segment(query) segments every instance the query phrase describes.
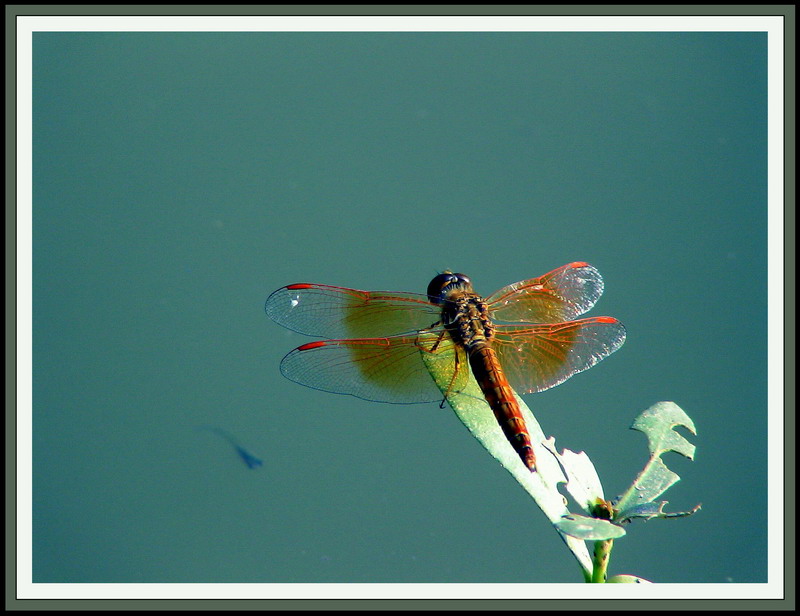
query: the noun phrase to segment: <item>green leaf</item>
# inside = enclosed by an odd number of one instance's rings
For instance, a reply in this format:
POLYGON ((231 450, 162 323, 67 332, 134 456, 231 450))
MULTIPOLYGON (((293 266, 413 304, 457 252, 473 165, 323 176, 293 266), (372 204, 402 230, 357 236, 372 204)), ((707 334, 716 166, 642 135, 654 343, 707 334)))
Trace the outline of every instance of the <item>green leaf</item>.
POLYGON ((606 581, 606 583, 628 583, 651 584, 652 582, 643 578, 636 576, 623 574, 613 576, 606 581))
POLYGON ((674 451, 685 456, 689 459, 693 460, 696 447, 672 429, 676 426, 684 426, 693 434, 697 434, 692 421, 684 411, 673 402, 659 402, 643 412, 634 421, 630 429, 641 431, 647 436, 651 454, 655 456, 668 451, 674 451))
POLYGON ((563 534, 582 540, 600 540, 615 539, 624 536, 626 533, 623 528, 606 520, 572 514, 566 516, 556 523, 556 528, 563 534))
MULTIPOLYGON (((537 461, 537 470, 533 473, 526 467, 503 433, 475 379, 471 375, 467 387, 459 393, 448 392, 452 374, 443 374, 434 355, 421 350, 421 357, 443 395, 460 420, 478 440, 522 486, 531 496, 548 519, 555 525, 565 515, 569 514, 564 496, 557 490, 557 484, 567 482, 558 462, 545 445, 545 436, 530 410, 521 398, 515 395, 530 435, 537 461)), ((592 560, 584 542, 571 536, 559 533, 587 575, 592 571, 592 560)))
POLYGON ((668 469, 659 458, 652 458, 636 479, 629 489, 614 506, 621 512, 652 501, 662 494, 681 478, 668 469))
POLYGON ((642 518, 646 520, 654 518, 668 518, 685 517, 693 514, 700 510, 701 505, 698 505, 689 511, 668 513, 663 511, 663 508, 669 501, 661 501, 659 502, 651 502, 629 508, 620 512, 615 518, 615 522, 620 523, 626 522, 635 518, 642 518))
POLYGON ((559 462, 567 479, 566 489, 580 507, 589 513, 593 512, 594 504, 599 500, 604 500, 603 491, 599 477, 595 468, 585 452, 576 453, 566 448, 559 454, 554 445, 555 440, 552 436, 544 445, 559 462))
POLYGON ((694 457, 695 447, 672 429, 679 425, 688 428, 692 434, 696 434, 694 424, 681 408, 672 402, 659 402, 640 414, 633 423, 631 428, 642 432, 647 436, 651 458, 626 493, 614 504, 619 513, 615 516, 615 520, 628 520, 634 517, 641 517, 636 512, 654 500, 680 479, 678 475, 669 470, 659 457, 664 453, 670 451, 674 451, 690 459, 694 457))

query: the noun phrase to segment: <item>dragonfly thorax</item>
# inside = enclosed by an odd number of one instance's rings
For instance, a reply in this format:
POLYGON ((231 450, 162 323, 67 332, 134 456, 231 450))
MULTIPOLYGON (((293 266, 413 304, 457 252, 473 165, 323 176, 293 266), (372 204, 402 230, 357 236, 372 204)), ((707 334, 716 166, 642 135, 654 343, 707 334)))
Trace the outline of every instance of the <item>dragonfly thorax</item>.
POLYGON ((453 338, 456 343, 464 346, 469 351, 490 342, 494 335, 495 327, 491 320, 486 302, 478 295, 474 293, 463 293, 443 303, 442 322, 453 338))

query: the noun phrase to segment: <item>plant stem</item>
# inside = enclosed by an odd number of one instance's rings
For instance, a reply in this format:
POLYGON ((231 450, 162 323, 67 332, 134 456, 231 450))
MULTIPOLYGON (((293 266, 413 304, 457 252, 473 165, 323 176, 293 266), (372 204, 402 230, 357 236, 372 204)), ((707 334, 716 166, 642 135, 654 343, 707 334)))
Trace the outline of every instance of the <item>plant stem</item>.
POLYGON ((594 546, 592 583, 605 583, 607 578, 607 571, 610 558, 610 554, 613 547, 613 539, 596 541, 594 546))

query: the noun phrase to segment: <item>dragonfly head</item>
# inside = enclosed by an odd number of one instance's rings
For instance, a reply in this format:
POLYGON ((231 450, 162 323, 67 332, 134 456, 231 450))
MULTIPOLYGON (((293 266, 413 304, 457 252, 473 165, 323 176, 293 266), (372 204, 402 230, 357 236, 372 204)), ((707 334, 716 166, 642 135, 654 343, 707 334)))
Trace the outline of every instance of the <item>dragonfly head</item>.
POLYGON ((472 285, 470 279, 465 275, 459 273, 455 273, 445 270, 444 272, 434 277, 428 286, 427 294, 431 302, 435 304, 440 304, 449 299, 449 297, 454 291, 467 292, 472 292, 472 285))

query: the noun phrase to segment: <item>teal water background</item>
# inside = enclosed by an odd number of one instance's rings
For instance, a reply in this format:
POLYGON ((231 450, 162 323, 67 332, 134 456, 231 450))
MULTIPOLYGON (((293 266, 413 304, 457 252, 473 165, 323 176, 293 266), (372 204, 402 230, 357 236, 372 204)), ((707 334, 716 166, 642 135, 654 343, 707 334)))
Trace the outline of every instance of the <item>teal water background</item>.
POLYGON ((669 510, 704 509, 691 518, 634 524, 613 551, 610 570, 664 582, 764 582, 767 575, 767 158, 766 33, 45 33, 34 34, 33 129, 33 580, 37 582, 579 582, 578 566, 528 496, 467 432, 452 412, 434 405, 382 405, 299 387, 280 376, 277 366, 285 352, 311 339, 284 330, 265 317, 263 303, 270 291, 294 281, 423 293, 432 275, 446 268, 467 273, 481 294, 577 260, 592 262, 605 277, 606 292, 590 315, 612 315, 625 322, 629 337, 620 352, 563 385, 525 400, 559 447, 588 452, 610 497, 624 490, 647 459, 646 439, 627 428, 637 414, 659 400, 675 400, 698 426, 696 462, 669 453, 664 460, 683 479, 665 494, 669 510), (249 469, 228 440, 200 426, 217 426, 264 464, 249 469))

